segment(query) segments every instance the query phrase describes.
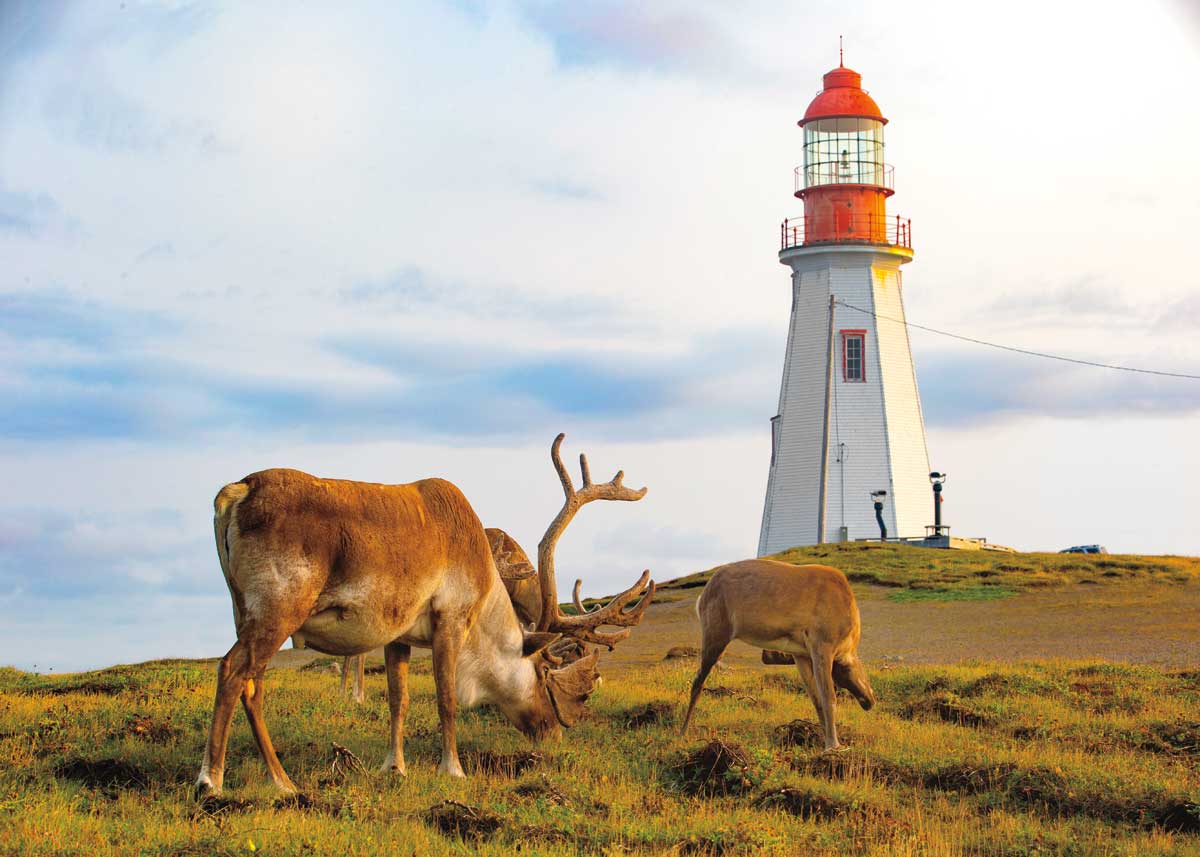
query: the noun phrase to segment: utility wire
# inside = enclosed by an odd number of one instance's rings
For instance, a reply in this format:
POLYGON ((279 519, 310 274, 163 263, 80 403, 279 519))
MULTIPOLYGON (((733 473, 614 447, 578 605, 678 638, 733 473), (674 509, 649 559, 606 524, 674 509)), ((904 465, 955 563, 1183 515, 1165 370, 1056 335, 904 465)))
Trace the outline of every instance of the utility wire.
POLYGON ((1200 375, 1170 372, 1109 364, 1079 359, 1014 347, 982 340, 945 331, 903 320, 882 315, 837 299, 837 304, 880 319, 886 320, 958 340, 1021 354, 1094 367, 1137 373, 1194 380, 1200 380, 1200 375))

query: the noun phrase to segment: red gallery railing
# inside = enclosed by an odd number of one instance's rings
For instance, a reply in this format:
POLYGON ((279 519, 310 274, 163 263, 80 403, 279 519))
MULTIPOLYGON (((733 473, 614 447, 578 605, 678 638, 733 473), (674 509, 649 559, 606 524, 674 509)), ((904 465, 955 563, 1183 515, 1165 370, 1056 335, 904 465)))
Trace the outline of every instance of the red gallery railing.
POLYGON ((816 218, 809 216, 803 216, 786 219, 781 224, 781 250, 798 247, 836 243, 879 244, 912 249, 911 219, 898 216, 848 213, 843 214, 839 212, 834 215, 816 218))

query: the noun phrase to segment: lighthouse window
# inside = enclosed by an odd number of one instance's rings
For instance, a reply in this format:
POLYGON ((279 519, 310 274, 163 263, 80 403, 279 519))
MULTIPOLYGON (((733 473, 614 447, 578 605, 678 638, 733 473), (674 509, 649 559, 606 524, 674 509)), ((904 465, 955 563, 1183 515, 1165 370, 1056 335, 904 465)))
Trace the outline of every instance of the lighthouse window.
POLYGON ((860 382, 865 381, 865 331, 842 331, 843 351, 843 377, 846 382, 860 382))
POLYGON ((883 126, 880 121, 863 118, 843 117, 816 120, 805 124, 805 187, 831 184, 870 184, 887 186, 889 181, 883 158, 883 126))

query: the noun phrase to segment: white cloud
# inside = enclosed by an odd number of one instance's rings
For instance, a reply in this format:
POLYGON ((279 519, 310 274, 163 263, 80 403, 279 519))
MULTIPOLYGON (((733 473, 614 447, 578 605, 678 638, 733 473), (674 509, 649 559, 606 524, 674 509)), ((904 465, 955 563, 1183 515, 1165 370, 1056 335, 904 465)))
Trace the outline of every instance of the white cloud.
MULTIPOLYGON (((846 34, 847 57, 888 116, 888 158, 898 169, 892 210, 913 217, 918 258, 904 273, 911 320, 1015 345, 1116 362, 1198 366, 1196 279, 1186 251, 1200 227, 1200 176, 1186 158, 1200 115, 1181 106, 1174 85, 1200 77, 1200 54, 1178 3, 1079 10, 1052 4, 754 4, 496 3, 376 4, 333 9, 317 4, 6 4, 0 11, 0 215, 1 397, 0 467, 22 491, 0 500, 0 511, 33 510, 30 528, 61 520, 63 555, 108 557, 144 600, 97 614, 126 622, 164 605, 206 628, 228 628, 227 604, 207 539, 210 495, 224 482, 272 464, 365 479, 405 480, 438 473, 459 481, 484 515, 533 545, 557 503, 544 447, 560 428, 590 452, 597 470, 620 465, 652 491, 638 506, 589 510, 564 538, 562 567, 586 577, 590 593, 615 589, 649 563, 662 578, 750 553, 754 548, 789 300, 787 275, 774 258, 778 220, 799 211, 789 173, 801 156, 798 119, 846 34), (161 593, 182 582, 213 590, 203 597, 161 593), (415 397, 422 383, 462 395, 415 397)), ((931 426, 930 451, 960 487, 957 526, 1025 547, 1107 538, 1075 535, 1102 521, 1112 548, 1200 551, 1182 516, 1189 489, 1165 469, 1156 486, 1160 515, 1146 517, 1132 478, 1081 480, 1104 497, 1103 514, 1054 490, 1029 491, 995 461, 1031 460, 1063 486, 1074 473, 1138 473, 1147 460, 1187 462, 1196 398, 1178 388, 1073 372, 1053 376, 914 337, 927 400, 1005 421, 931 426)), ((71 623, 47 620, 39 646, 83 643, 91 661, 220 650, 215 631, 181 645, 156 618, 134 645, 71 623)), ((8 648, 19 664, 37 663, 35 649, 8 648)))

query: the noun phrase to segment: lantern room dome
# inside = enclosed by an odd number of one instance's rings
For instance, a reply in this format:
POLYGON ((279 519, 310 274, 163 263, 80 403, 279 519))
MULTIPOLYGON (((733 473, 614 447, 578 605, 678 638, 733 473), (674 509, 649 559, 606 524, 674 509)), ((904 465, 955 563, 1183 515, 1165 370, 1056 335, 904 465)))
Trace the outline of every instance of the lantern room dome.
POLYGON ((802 120, 798 124, 802 126, 808 122, 824 118, 851 117, 871 118, 886 124, 887 120, 883 116, 878 106, 868 93, 861 89, 861 74, 843 66, 839 66, 825 74, 823 78, 824 88, 809 105, 802 120))

